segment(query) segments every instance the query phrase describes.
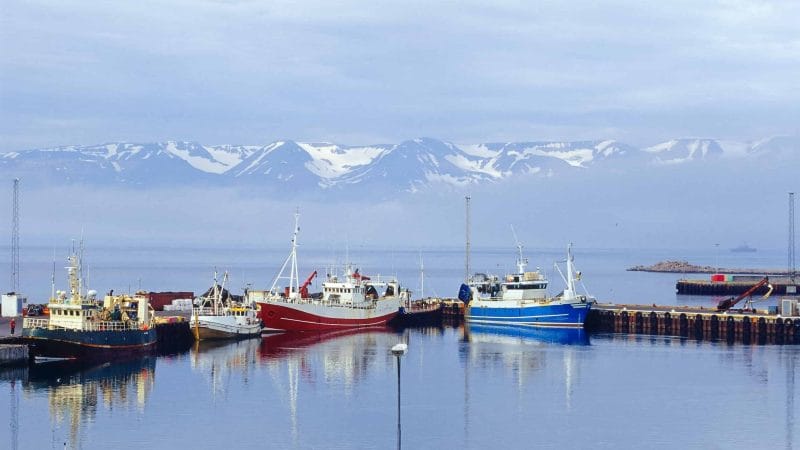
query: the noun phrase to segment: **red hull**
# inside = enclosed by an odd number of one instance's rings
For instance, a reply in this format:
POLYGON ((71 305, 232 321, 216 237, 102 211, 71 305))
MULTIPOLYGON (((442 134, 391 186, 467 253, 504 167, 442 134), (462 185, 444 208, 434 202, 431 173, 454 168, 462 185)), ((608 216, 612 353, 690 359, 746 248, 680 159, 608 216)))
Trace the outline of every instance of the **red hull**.
POLYGON ((384 315, 360 318, 345 318, 331 317, 308 313, 284 306, 271 303, 260 303, 259 316, 265 329, 289 331, 330 331, 354 328, 384 326, 397 315, 397 310, 384 315))

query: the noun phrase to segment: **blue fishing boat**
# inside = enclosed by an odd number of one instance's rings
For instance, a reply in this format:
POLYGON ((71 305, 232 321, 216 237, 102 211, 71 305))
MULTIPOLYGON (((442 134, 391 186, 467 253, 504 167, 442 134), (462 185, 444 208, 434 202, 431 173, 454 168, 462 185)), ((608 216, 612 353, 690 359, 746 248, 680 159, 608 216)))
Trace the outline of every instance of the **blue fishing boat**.
POLYGON ((535 326, 542 327, 583 327, 594 299, 590 296, 576 294, 575 281, 580 279, 580 272, 575 271, 570 243, 567 250, 566 276, 556 264, 555 266, 566 285, 565 290, 552 298, 547 293, 548 281, 540 271, 526 271, 527 259, 522 257, 522 245, 518 243, 517 273, 507 275, 503 278, 476 273, 467 283, 462 285, 459 294, 459 299, 467 303, 465 318, 467 322, 483 324, 535 326))

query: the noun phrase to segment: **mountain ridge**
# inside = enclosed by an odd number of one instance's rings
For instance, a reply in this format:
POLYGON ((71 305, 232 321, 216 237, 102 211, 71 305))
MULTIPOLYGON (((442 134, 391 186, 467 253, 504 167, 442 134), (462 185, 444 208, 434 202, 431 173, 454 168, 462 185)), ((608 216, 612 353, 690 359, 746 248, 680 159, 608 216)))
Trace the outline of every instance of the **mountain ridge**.
POLYGON ((799 158, 800 138, 791 136, 778 136, 751 142, 739 142, 700 138, 674 139, 641 149, 617 140, 493 142, 474 144, 459 144, 428 137, 405 140, 399 143, 349 146, 326 142, 275 141, 264 145, 205 145, 192 141, 171 141, 144 143, 117 142, 83 146, 74 145, 0 153, 0 169, 33 177, 55 177, 70 182, 115 182, 139 184, 166 183, 175 179, 189 180, 198 179, 230 183, 253 181, 260 184, 294 184, 313 185, 323 190, 355 186, 385 186, 413 192, 430 185, 446 185, 462 187, 480 183, 496 183, 514 177, 550 177, 577 171, 608 167, 623 168, 650 166, 691 164, 696 162, 756 158, 791 160, 799 158))

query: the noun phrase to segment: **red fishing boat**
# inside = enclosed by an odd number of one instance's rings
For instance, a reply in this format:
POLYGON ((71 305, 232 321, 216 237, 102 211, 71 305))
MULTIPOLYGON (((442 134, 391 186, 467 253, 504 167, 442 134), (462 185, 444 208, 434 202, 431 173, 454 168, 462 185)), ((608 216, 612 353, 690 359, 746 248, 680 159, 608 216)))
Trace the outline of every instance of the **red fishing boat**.
POLYGON ((326 331, 350 328, 384 326, 399 313, 401 302, 407 301, 409 293, 401 289, 398 281, 394 278, 384 279, 362 275, 350 264, 346 264, 341 275, 329 274, 323 283, 321 295, 309 295, 308 287, 317 272, 312 273, 301 286, 299 282, 297 259, 297 241, 299 229, 299 213, 296 213, 294 234, 292 240, 292 249, 270 289, 265 291, 248 290, 247 295, 249 301, 255 302, 265 331, 326 331), (281 290, 279 286, 280 280, 288 280, 288 285, 281 290), (288 268, 289 275, 283 275, 288 268))

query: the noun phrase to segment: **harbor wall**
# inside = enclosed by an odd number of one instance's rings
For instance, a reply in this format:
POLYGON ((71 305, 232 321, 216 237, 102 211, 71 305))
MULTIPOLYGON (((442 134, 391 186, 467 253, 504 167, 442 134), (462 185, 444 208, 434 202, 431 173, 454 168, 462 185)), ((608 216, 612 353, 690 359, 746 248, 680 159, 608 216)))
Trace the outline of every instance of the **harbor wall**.
MULTIPOLYGON (((723 282, 700 280, 690 280, 684 279, 676 281, 676 290, 678 295, 702 295, 711 296, 716 295, 735 296, 744 293, 764 277, 751 281, 729 281, 723 282)), ((786 282, 774 282, 770 282, 773 288, 772 295, 787 295, 787 286, 791 285, 786 282)), ((768 290, 768 286, 762 286, 752 295, 757 296, 766 294, 768 290)), ((791 291, 788 295, 795 295, 791 291)))
POLYGON ((643 308, 617 307, 599 306, 591 310, 586 325, 587 330, 597 332, 674 336, 702 340, 725 341, 729 343, 758 344, 800 344, 800 317, 782 317, 778 315, 735 314, 704 311, 667 311, 643 308))

